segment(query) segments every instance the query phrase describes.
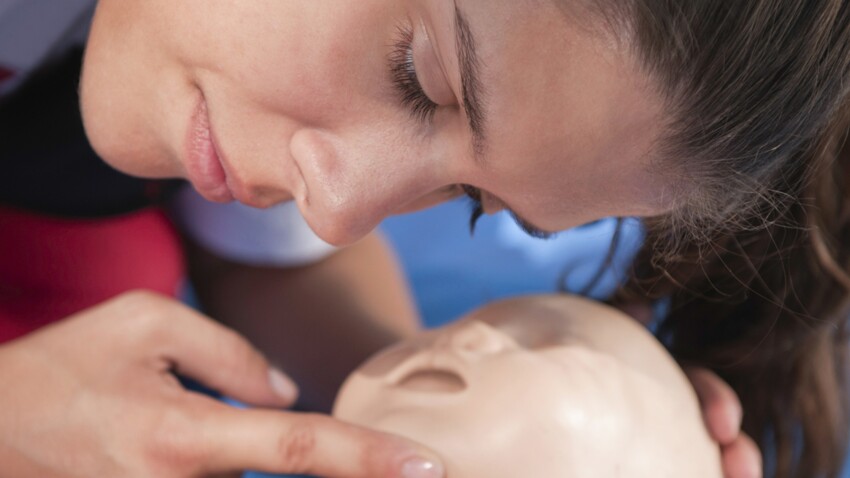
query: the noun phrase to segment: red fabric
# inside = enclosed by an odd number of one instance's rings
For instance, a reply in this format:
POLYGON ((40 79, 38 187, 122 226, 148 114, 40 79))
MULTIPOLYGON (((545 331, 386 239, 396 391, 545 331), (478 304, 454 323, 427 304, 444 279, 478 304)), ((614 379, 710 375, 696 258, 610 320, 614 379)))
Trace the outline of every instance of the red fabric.
POLYGON ((0 67, 0 84, 14 76, 14 72, 1 66, 0 67))
POLYGON ((90 220, 66 220, 32 214, 0 206, 0 343, 13 339, 129 290, 144 289, 175 296, 184 276, 184 263, 178 235, 164 213, 158 209, 150 209, 117 218, 90 220))

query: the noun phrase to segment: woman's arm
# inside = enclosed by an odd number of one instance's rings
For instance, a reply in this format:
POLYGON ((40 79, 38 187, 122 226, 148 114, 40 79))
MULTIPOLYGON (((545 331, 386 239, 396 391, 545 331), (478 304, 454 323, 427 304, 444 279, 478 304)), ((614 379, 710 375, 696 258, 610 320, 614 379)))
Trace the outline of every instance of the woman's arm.
POLYGON ((302 267, 260 267, 245 265, 216 256, 196 245, 189 246, 191 276, 204 311, 243 334, 274 362, 287 370, 302 388, 302 405, 313 410, 329 411, 336 392, 347 374, 372 354, 419 328, 418 320, 407 284, 392 252, 380 236, 374 233, 365 239, 318 262, 302 267))

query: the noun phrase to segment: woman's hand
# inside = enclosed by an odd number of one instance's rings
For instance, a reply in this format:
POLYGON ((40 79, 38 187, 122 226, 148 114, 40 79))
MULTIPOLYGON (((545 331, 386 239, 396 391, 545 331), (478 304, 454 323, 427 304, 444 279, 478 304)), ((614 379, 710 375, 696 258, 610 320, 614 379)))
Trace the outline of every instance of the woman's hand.
POLYGON ((702 368, 687 368, 686 372, 699 397, 705 422, 710 435, 720 444, 725 478, 762 478, 762 462, 760 452, 754 441, 740 430, 743 413, 741 403, 732 388, 710 370, 702 368))
POLYGON ((326 417, 269 410, 238 410, 182 388, 171 372, 179 372, 248 404, 269 407, 287 407, 296 399, 297 389, 284 375, 271 370, 265 359, 238 335, 171 300, 147 293, 131 293, 0 348, 0 449, 1 477, 80 477, 103 476, 149 477, 189 477, 208 476, 250 469, 275 473, 305 473, 337 478, 409 477, 442 477, 442 470, 432 453, 402 439, 357 428, 326 417))

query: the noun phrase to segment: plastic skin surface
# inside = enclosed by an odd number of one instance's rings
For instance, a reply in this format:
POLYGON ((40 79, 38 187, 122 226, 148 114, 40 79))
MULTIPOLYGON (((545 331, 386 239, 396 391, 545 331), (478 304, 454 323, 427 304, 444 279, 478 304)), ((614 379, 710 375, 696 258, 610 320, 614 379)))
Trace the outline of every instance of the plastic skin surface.
POLYGON ((429 331, 377 354, 348 378, 337 400, 334 415, 343 420, 412 438, 438 451, 446 462, 449 478, 684 478, 722 478, 719 450, 704 428, 696 396, 683 372, 657 341, 636 322, 615 309, 584 299, 568 296, 536 296, 499 302, 485 307, 444 328, 429 331))

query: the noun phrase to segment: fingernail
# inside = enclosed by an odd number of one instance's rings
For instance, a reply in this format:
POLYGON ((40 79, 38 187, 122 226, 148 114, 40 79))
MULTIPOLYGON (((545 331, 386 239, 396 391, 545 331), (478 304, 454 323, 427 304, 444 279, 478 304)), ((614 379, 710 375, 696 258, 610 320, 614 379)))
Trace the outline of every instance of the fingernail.
POLYGON ((408 460, 405 462, 402 468, 402 478, 443 478, 445 474, 444 468, 439 462, 419 457, 408 460))
POLYGON ((281 372, 274 368, 270 368, 269 373, 269 382, 274 392, 281 398, 288 402, 293 402, 297 399, 298 393, 298 389, 294 382, 281 372))

